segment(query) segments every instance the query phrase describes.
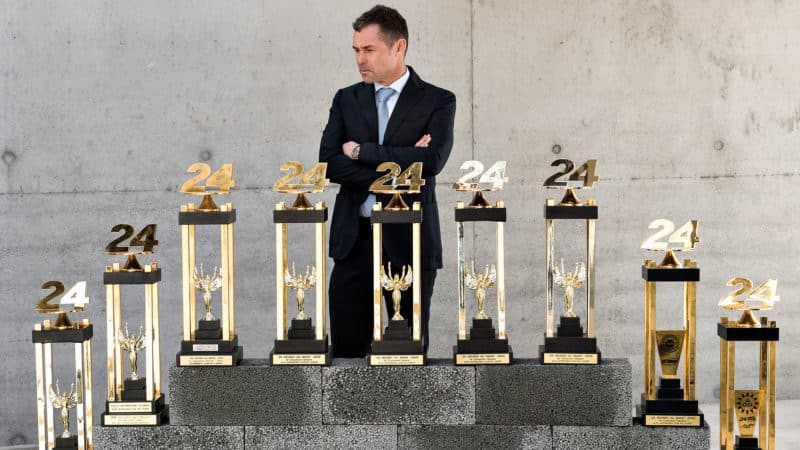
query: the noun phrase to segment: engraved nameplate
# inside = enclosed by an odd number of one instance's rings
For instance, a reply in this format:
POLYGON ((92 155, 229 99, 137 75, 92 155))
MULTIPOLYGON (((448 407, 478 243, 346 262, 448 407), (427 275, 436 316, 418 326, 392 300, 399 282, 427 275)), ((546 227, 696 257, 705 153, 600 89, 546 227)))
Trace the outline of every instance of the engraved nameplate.
POLYGON ((374 355, 370 355, 370 365, 377 366, 388 366, 411 365, 424 365, 424 358, 422 354, 416 355, 374 355))
POLYGON ((598 355, 594 353, 585 354, 581 353, 544 353, 543 358, 543 364, 598 364, 598 355))
POLYGON ((180 355, 180 366, 233 366, 233 355, 180 355))
POLYGON ((135 413, 153 413, 153 404, 150 402, 108 402, 108 412, 112 414, 135 413))
POLYGON ((219 351, 219 345, 217 344, 193 344, 192 349, 195 352, 215 352, 219 351))
POLYGON ((679 415, 645 415, 645 425, 650 426, 686 426, 699 427, 702 425, 700 416, 695 415, 691 416, 679 415))
POLYGON ((467 353, 463 354, 456 354, 456 359, 455 361, 457 365, 469 365, 492 364, 510 364, 510 354, 506 353, 490 354, 472 354, 467 353))
POLYGON ((115 415, 107 414, 103 416, 103 426, 156 426, 158 423, 158 416, 154 414, 140 415, 129 415, 123 414, 115 415))
POLYGON ((272 354, 272 365, 326 365, 326 354, 272 354))

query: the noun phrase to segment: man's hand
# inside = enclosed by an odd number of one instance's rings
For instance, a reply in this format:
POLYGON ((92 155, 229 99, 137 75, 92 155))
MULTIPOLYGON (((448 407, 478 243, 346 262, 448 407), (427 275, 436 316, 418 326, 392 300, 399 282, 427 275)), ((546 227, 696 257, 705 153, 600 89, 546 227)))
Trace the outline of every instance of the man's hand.
POLYGON ((419 141, 415 144, 415 147, 428 147, 428 146, 431 141, 431 137, 429 134, 425 134, 427 135, 422 136, 419 141))
POLYGON ((342 150, 343 152, 347 157, 352 159, 352 153, 355 148, 359 146, 359 143, 358 143, 354 141, 347 141, 349 142, 345 142, 342 146, 342 150))

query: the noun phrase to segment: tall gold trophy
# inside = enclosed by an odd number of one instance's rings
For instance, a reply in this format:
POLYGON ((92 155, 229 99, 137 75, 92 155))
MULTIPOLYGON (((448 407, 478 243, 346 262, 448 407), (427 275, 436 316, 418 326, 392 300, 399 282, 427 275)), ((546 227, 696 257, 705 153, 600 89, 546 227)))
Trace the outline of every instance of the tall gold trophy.
POLYGON ((500 192, 507 179, 505 175, 506 161, 498 161, 484 172, 484 165, 478 161, 467 161, 462 164, 461 170, 470 170, 453 185, 454 190, 474 193, 472 201, 466 207, 463 201, 458 201, 455 210, 455 220, 457 225, 459 290, 458 295, 459 326, 457 343, 453 350, 455 365, 510 364, 513 358, 506 332, 506 307, 504 274, 505 270, 504 245, 504 227, 506 219, 506 209, 502 200, 496 201, 494 207, 487 199, 484 192, 500 192), (494 222, 496 226, 496 264, 486 264, 483 271, 475 269, 475 260, 467 266, 464 238, 464 222, 494 222), (486 305, 486 294, 496 287, 497 297, 498 331, 494 329, 491 318, 485 313, 486 305), (466 288, 475 292, 477 310, 468 335, 466 326, 466 288))
POLYGON ((545 344, 540 346, 541 360, 543 364, 600 364, 601 354, 597 347, 595 328, 595 299, 594 295, 595 277, 595 232, 598 209, 596 201, 590 198, 580 202, 576 194, 576 190, 592 188, 594 183, 599 179, 595 174, 596 160, 589 160, 575 169, 572 160, 560 159, 553 162, 552 166, 564 166, 563 170, 550 176, 543 184, 547 189, 565 189, 565 194, 559 203, 547 198, 545 208, 546 238, 546 323, 545 344), (586 263, 577 261, 572 272, 565 272, 563 261, 555 256, 555 225, 558 220, 581 220, 585 222, 586 263), (584 332, 580 319, 572 310, 575 290, 584 285, 586 294, 586 322, 587 328, 584 332), (553 291, 556 286, 564 289, 564 309, 557 331, 554 325, 555 296, 553 291), (557 259, 561 260, 561 266, 556 264, 557 259))
POLYGON ((775 321, 771 321, 766 317, 756 318, 753 310, 771 310, 779 299, 777 295, 777 279, 769 279, 754 288, 751 280, 741 277, 730 279, 727 285, 740 287, 721 299, 718 306, 731 311, 741 311, 741 316, 734 322, 723 316, 718 324, 717 333, 720 339, 720 448, 726 450, 743 449, 775 450, 776 351, 776 345, 779 338, 779 330, 775 321), (759 348, 758 389, 750 390, 736 390, 735 365, 736 343, 742 341, 758 342, 759 348), (734 434, 734 415, 738 424, 739 435, 734 434))
POLYGON ((422 162, 412 163, 403 173, 398 163, 386 162, 379 165, 375 171, 386 173, 370 185, 370 191, 376 194, 393 194, 390 202, 384 207, 380 201, 375 204, 371 216, 373 239, 373 293, 374 311, 373 340, 368 358, 369 364, 373 366, 394 365, 424 365, 426 360, 421 337, 421 231, 422 211, 421 202, 414 202, 411 208, 403 201, 402 194, 418 194, 425 181, 422 177, 422 162), (412 234, 412 266, 395 267, 392 271, 391 263, 384 266, 382 256, 382 225, 391 223, 411 224, 412 234), (408 320, 400 315, 400 308, 402 292, 411 289, 413 305, 411 333, 409 333, 408 320), (392 292, 393 313, 384 332, 383 299, 383 289, 392 292))
POLYGON ((273 213, 276 230, 276 298, 277 312, 276 337, 274 349, 270 354, 271 364, 276 365, 329 365, 331 353, 326 332, 326 274, 325 223, 327 219, 327 208, 322 201, 313 205, 306 199, 306 194, 323 192, 329 181, 325 176, 328 163, 318 163, 304 175, 304 167, 300 162, 290 161, 281 166, 279 170, 291 172, 275 183, 273 190, 284 193, 297 194, 294 203, 288 207, 285 202, 278 202, 273 213), (288 224, 315 224, 315 264, 297 272, 294 262, 288 264, 288 224), (305 293, 313 288, 315 292, 315 326, 305 312, 305 293), (288 288, 294 289, 298 313, 291 319, 291 326, 287 330, 288 288), (299 183, 290 182, 300 176, 299 183))
POLYGON ((117 224, 111 231, 123 233, 105 247, 105 253, 111 255, 128 255, 124 266, 116 263, 106 267, 103 279, 106 289, 106 308, 108 388, 106 398, 106 410, 102 416, 102 426, 154 426, 163 424, 167 414, 164 397, 161 392, 159 303, 158 284, 161 279, 161 270, 156 262, 141 267, 135 254, 150 254, 155 251, 157 226, 153 224, 146 225, 136 236, 133 226, 126 224, 117 224), (128 321, 123 321, 122 286, 144 285, 144 322, 130 333, 128 321), (144 354, 144 374, 140 375, 139 354, 144 354), (119 245, 131 237, 129 246, 119 245), (130 375, 125 377, 127 364, 130 375), (134 247, 141 247, 141 251, 133 251, 134 247), (127 358, 123 358, 123 352, 127 353, 127 358))
POLYGON ((185 194, 203 196, 201 203, 196 208, 194 203, 182 204, 179 215, 179 223, 181 227, 182 259, 183 338, 180 351, 177 355, 177 366, 235 366, 241 361, 243 354, 242 347, 238 345, 238 337, 235 332, 234 257, 234 227, 236 212, 231 202, 218 206, 211 196, 228 194, 235 183, 232 177, 232 164, 225 164, 212 174, 209 166, 204 163, 194 163, 186 171, 197 174, 181 186, 180 191, 185 194), (209 273, 202 263, 198 267, 196 259, 196 229, 198 225, 216 225, 220 227, 220 264, 209 273), (221 317, 217 318, 213 311, 213 298, 216 291, 221 293, 221 317), (204 315, 197 321, 196 300, 197 289, 202 292, 204 315), (199 185, 204 179, 206 185, 199 185))
POLYGON ((659 219, 650 223, 649 229, 660 229, 641 245, 642 249, 655 252, 665 252, 660 264, 648 259, 642 266, 642 276, 645 281, 645 391, 637 408, 637 413, 645 426, 680 426, 701 427, 703 423, 703 414, 698 408, 696 397, 695 367, 696 343, 696 284, 701 277, 696 262, 686 258, 681 264, 674 254, 679 251, 692 251, 699 240, 697 234, 698 220, 690 220, 676 231, 672 221, 659 219), (656 313, 656 285, 663 282, 673 283, 678 282, 684 285, 683 307, 684 315, 682 328, 666 330, 657 328, 656 313), (661 376, 658 388, 656 384, 656 357, 660 362, 661 376), (682 389, 678 369, 683 361, 683 377, 685 385, 682 389))
MULTIPOLYGON (((48 319, 34 325, 32 335, 35 351, 39 450, 51 449, 60 450, 72 449, 89 450, 93 448, 92 437, 92 374, 91 339, 94 332, 88 318, 74 323, 68 318, 68 313, 83 312, 90 299, 86 295, 86 281, 79 281, 65 294, 65 286, 62 282, 53 280, 44 283, 41 289, 53 291, 36 303, 35 311, 47 314, 56 314, 55 323, 48 319), (74 379, 66 380, 59 380, 55 377, 53 344, 74 344, 74 379), (60 423, 61 433, 56 435, 56 422, 60 423), (54 409, 59 409, 59 419, 54 418, 54 409), (70 410, 76 411, 71 420, 70 410), (74 434, 69 430, 77 430, 74 434)), ((56 352, 57 357, 63 353, 56 352)))

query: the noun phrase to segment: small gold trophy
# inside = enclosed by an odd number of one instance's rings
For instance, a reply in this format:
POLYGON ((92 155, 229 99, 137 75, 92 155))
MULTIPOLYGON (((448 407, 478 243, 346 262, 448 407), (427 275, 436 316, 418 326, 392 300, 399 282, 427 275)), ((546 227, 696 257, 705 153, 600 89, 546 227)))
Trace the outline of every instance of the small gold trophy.
POLYGON ((202 201, 196 208, 193 202, 180 206, 179 223, 181 227, 182 262, 183 334, 180 351, 176 356, 178 366, 237 366, 243 356, 242 347, 238 345, 238 337, 235 331, 234 259, 234 224, 236 220, 236 212, 231 202, 217 206, 211 195, 227 195, 236 182, 232 179, 232 164, 224 164, 212 174, 211 167, 204 163, 194 163, 186 171, 197 174, 181 186, 180 192, 190 195, 203 195, 202 201), (197 272, 196 226, 220 226, 220 254, 221 264, 208 281, 216 286, 205 286, 206 275, 197 272), (221 290, 221 318, 216 318, 211 312, 211 292, 221 290), (196 292, 199 288, 202 292, 206 314, 198 322, 196 307, 196 292))
POLYGON ((504 240, 504 227, 506 220, 506 209, 503 201, 499 200, 492 206, 483 192, 500 192, 508 180, 505 175, 506 161, 497 161, 486 171, 480 161, 465 161, 460 168, 469 171, 455 182, 453 188, 457 191, 474 193, 471 202, 467 205, 462 201, 456 202, 455 219, 457 228, 459 272, 459 296, 458 300, 459 326, 457 342, 453 349, 455 365, 510 364, 513 359, 512 351, 507 339, 506 320, 504 240), (483 273, 475 271, 474 260, 471 261, 471 270, 467 270, 464 236, 464 222, 483 223, 495 223, 496 264, 487 264, 483 273), (497 298, 498 330, 494 329, 491 318, 486 313, 486 291, 496 286, 497 298), (477 312, 472 321, 472 326, 467 335, 466 308, 466 288, 475 291, 477 312))
POLYGON ((277 181, 273 187, 273 191, 297 195, 291 206, 284 202, 277 203, 273 215, 276 232, 276 338, 274 348, 270 354, 272 365, 329 365, 331 357, 331 350, 326 332, 326 273, 325 226, 327 219, 327 208, 324 202, 310 203, 305 195, 313 193, 322 193, 329 181, 326 177, 327 163, 318 163, 307 172, 299 161, 289 161, 280 166, 280 170, 291 172, 277 181), (315 264, 306 268, 305 274, 296 272, 294 261, 289 272, 288 257, 288 224, 313 224, 315 231, 315 264), (298 312, 288 328, 288 289, 294 289, 298 312), (314 323, 306 313, 305 295, 315 287, 314 323), (299 183, 292 182, 299 177, 299 183))
POLYGON ((601 354, 597 347, 595 328, 595 232, 598 209, 597 203, 593 199, 579 200, 575 190, 590 189, 599 178, 595 174, 596 160, 589 160, 574 170, 574 163, 566 159, 558 159, 550 165, 555 166, 564 166, 563 170, 552 175, 543 183, 547 189, 562 189, 566 191, 561 201, 557 203, 552 199, 547 199, 545 206, 546 240, 546 321, 545 344, 539 346, 542 364, 600 364, 601 354), (586 263, 577 263, 574 272, 566 272, 562 263, 560 269, 555 262, 555 225, 558 220, 585 220, 586 263), (580 318, 573 312, 574 290, 586 284, 586 322, 587 328, 585 333, 580 318), (561 316, 557 331, 554 323, 555 297, 554 286, 563 288, 567 311, 561 316))
MULTIPOLYGON (((38 301, 35 308, 38 312, 57 315, 55 323, 45 320, 34 325, 32 335, 35 351, 39 450, 46 450, 47 448, 89 450, 93 448, 92 435, 92 410, 91 341, 93 328, 88 319, 72 323, 67 314, 84 311, 89 299, 86 295, 86 281, 79 281, 65 294, 65 286, 62 282, 53 280, 43 284, 42 289, 53 291, 38 301), (75 381, 68 392, 61 392, 59 381, 54 379, 54 344, 73 344, 74 354, 73 360, 75 365, 75 381), (55 428, 54 409, 59 409, 62 426, 62 433, 56 437, 55 428), (77 433, 70 432, 70 408, 75 410, 77 433)), ((62 356, 61 352, 56 352, 55 356, 62 356)))
POLYGON ((159 298, 159 283, 161 279, 161 270, 157 263, 141 265, 137 259, 137 254, 153 254, 159 242, 156 238, 157 224, 147 224, 138 234, 130 224, 117 224, 111 231, 123 233, 105 247, 105 253, 111 255, 126 255, 127 259, 123 266, 117 263, 107 266, 103 275, 103 282, 106 287, 107 373, 106 411, 101 415, 102 426, 160 426, 166 419, 165 397, 161 394, 159 298), (127 321, 123 322, 122 286, 131 286, 144 285, 144 325, 140 325, 138 334, 129 334, 127 321), (144 376, 137 373, 138 358, 140 350, 144 350, 144 376), (126 378, 122 352, 127 352, 130 376, 126 378))
POLYGON ((642 276, 645 281, 645 352, 644 381, 645 391, 637 408, 637 415, 645 426, 681 426, 702 427, 704 414, 699 410, 695 394, 696 316, 696 284, 701 277, 696 262, 686 258, 681 264, 674 254, 679 251, 691 251, 700 240, 697 236, 698 220, 690 220, 676 231, 673 222, 665 219, 658 219, 650 223, 649 228, 660 230, 642 243, 641 248, 649 251, 664 252, 664 256, 659 264, 651 260, 645 260, 642 266, 642 276), (683 309, 684 321, 682 329, 658 330, 656 326, 656 285, 662 282, 679 282, 684 284, 683 309), (656 387, 656 365, 655 360, 658 355, 662 374, 656 387), (685 386, 681 388, 681 379, 677 372, 682 361, 685 386))
POLYGON ((739 286, 736 290, 728 294, 720 300, 719 306, 726 310, 743 312, 736 322, 722 316, 718 324, 717 333, 721 340, 720 345, 720 447, 725 450, 750 449, 775 450, 776 349, 779 333, 776 323, 763 316, 758 320, 753 311, 774 309, 775 303, 781 299, 777 294, 777 279, 768 279, 754 288, 751 280, 743 277, 737 277, 728 281, 727 286, 739 286), (735 365, 736 343, 742 341, 754 341, 759 344, 758 383, 758 390, 736 390, 735 365), (734 411, 738 424, 739 435, 734 435, 734 411))
POLYGON ((370 352, 367 357, 370 365, 423 365, 426 360, 421 337, 421 232, 422 210, 420 202, 414 202, 410 209, 404 201, 401 195, 419 193, 426 180, 422 178, 422 162, 412 163, 402 174, 399 164, 391 162, 384 162, 377 167, 376 172, 387 172, 370 185, 370 191, 375 194, 393 194, 385 208, 379 200, 374 206, 371 215, 373 239, 373 309, 374 313, 373 340, 370 352), (411 224, 412 238, 412 260, 410 265, 404 264, 401 274, 392 274, 389 266, 388 276, 383 267, 383 257, 382 226, 389 223, 398 224, 411 224), (395 313, 383 334, 383 288, 388 286, 392 294, 392 304, 395 313), (401 292, 410 289, 412 293, 412 326, 409 334, 408 320, 399 313, 402 296, 401 292))

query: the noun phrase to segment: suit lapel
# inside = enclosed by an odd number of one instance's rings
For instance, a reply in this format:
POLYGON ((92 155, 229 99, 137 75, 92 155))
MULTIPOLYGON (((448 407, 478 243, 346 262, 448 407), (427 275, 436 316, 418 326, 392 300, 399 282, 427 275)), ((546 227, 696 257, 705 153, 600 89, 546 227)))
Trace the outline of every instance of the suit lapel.
POLYGON ((374 85, 363 83, 357 91, 357 99, 360 111, 365 120, 368 132, 375 142, 377 142, 378 136, 378 126, 377 109, 375 99, 374 85))
MULTIPOLYGON (((420 79, 411 67, 407 67, 410 72, 408 81, 403 89, 390 117, 384 137, 384 143, 390 143, 393 135, 404 121, 405 117, 417 104, 423 97, 424 89, 420 79)), ((375 115, 377 121, 377 112, 375 115)))

